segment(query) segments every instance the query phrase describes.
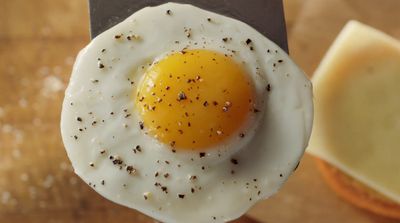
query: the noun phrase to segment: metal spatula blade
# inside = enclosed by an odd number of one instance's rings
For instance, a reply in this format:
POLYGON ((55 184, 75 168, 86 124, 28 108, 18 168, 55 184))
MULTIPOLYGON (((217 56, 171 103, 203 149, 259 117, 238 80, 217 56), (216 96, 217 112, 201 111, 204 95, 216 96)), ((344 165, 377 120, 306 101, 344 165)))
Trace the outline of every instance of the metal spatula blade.
MULTIPOLYGON (((278 45, 288 53, 287 37, 282 0, 176 0, 173 2, 183 3, 187 3, 218 13, 243 21, 256 29, 278 45)), ((115 1, 107 0, 89 0, 90 16, 90 26, 91 38, 95 37, 102 32, 120 22, 138 10, 144 7, 157 5, 168 2, 167 0, 119 0, 115 1)))

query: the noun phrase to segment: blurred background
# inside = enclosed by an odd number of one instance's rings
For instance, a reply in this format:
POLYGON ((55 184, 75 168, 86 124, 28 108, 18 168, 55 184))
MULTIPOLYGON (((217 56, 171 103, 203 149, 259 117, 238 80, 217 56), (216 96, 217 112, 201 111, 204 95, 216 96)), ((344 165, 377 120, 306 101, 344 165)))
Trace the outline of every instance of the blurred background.
MULTIPOLYGON (((89 42, 87 1, 82 0, 0 0, 0 222, 83 222, 154 222, 151 219, 135 211, 116 205, 101 197, 74 175, 61 141, 59 127, 59 122, 63 92, 67 84, 75 57, 80 49, 89 42)), ((289 42, 290 54, 310 77, 324 54, 345 23, 352 18, 382 30, 400 40, 400 0, 284 0, 289 42)), ((305 155, 299 168, 280 192, 269 200, 263 201, 250 210, 248 215, 262 222, 278 222, 282 223, 297 222, 315 223, 319 222, 332 223, 391 223, 395 221, 377 216, 354 207, 338 198, 326 185, 319 174, 311 156, 305 155)))

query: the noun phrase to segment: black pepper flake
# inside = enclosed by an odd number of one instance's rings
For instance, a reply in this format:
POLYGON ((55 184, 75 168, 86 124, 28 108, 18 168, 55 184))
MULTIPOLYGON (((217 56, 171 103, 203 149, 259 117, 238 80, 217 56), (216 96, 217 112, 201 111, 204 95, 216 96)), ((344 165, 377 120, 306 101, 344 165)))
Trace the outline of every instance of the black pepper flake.
POLYGON ((197 176, 196 175, 192 175, 189 177, 189 181, 190 179, 192 181, 197 179, 197 176))
POLYGON ((75 140, 79 139, 77 138, 79 137, 75 135, 73 136, 75 140))
POLYGON ((182 199, 184 199, 185 195, 183 194, 178 194, 178 197, 182 199))
POLYGON ((135 167, 134 169, 133 166, 128 166, 127 165, 126 170, 129 174, 135 173, 136 171, 135 167))
POLYGON ((94 167, 94 163, 90 162, 92 163, 89 163, 89 166, 94 167))
POLYGON ((168 9, 166 12, 167 15, 171 15, 172 14, 171 10, 168 9))
POLYGON ((157 177, 159 176, 159 172, 156 172, 154 176, 157 177))
POLYGON ((271 91, 271 85, 269 84, 268 83, 266 89, 268 92, 271 91))
POLYGON ((203 104, 204 107, 207 107, 208 106, 208 102, 206 100, 203 104))
POLYGON ((105 180, 102 180, 101 183, 101 185, 105 185, 105 180))
POLYGON ((213 220, 216 220, 216 218, 217 217, 213 216, 213 220))
POLYGON ((239 137, 244 138, 245 136, 245 134, 244 133, 240 133, 239 136, 239 137))
POLYGON ((187 38, 190 38, 191 36, 191 29, 190 28, 186 28, 185 27, 184 32, 187 38))
POLYGON ((227 42, 228 40, 228 38, 226 37, 222 39, 224 41, 222 42, 227 42))
POLYGON ((139 123, 139 126, 142 131, 144 128, 144 124, 141 120, 139 123))
POLYGON ((123 117, 127 118, 131 116, 131 114, 127 114, 123 117))
POLYGON ((235 164, 233 165, 238 165, 238 160, 233 158, 231 159, 231 163, 235 164))
POLYGON ((170 177, 169 176, 169 173, 165 173, 164 176, 166 178, 170 177))
POLYGON ((97 121, 93 121, 92 123, 92 127, 93 126, 97 124, 97 121))
POLYGON ((112 161, 114 165, 121 165, 123 162, 120 158, 116 157, 115 156, 113 161, 112 161))
POLYGON ((216 106, 218 105, 218 102, 217 101, 213 101, 213 105, 216 106))
POLYGON ((209 16, 207 19, 208 22, 211 22, 212 20, 209 16))
POLYGON ((120 39, 121 38, 123 34, 117 34, 119 35, 115 35, 114 38, 116 39, 120 39))
POLYGON ((169 161, 165 161, 166 164, 170 164, 170 162, 169 161))
POLYGON ((188 99, 187 98, 185 93, 181 91, 178 95, 178 101, 184 100, 188 99))
POLYGON ((246 43, 247 45, 251 43, 252 41, 252 40, 248 38, 246 41, 246 43))
POLYGON ((105 67, 104 64, 102 64, 99 60, 98 63, 98 68, 103 69, 105 67))
POLYGON ((82 122, 82 118, 81 117, 77 117, 77 121, 82 122))
POLYGON ((141 146, 139 145, 138 144, 135 148, 138 152, 142 152, 141 146))
POLYGON ((107 49, 102 49, 101 51, 103 54, 106 50, 107 49))
POLYGON ((254 107, 253 112, 256 113, 260 112, 260 110, 259 110, 255 108, 254 107))
POLYGON ((168 188, 166 186, 162 186, 161 188, 163 192, 168 193, 168 188))
POLYGON ((105 150, 101 150, 100 153, 101 154, 105 154, 106 151, 105 150))
POLYGON ((283 174, 278 175, 281 177, 283 177, 283 174))
POLYGON ((174 147, 176 143, 175 141, 171 141, 170 144, 171 147, 174 147))
POLYGON ((200 152, 199 155, 200 158, 202 158, 207 154, 204 152, 200 152))
POLYGON ((195 189, 193 188, 191 188, 191 193, 194 193, 195 191, 195 189))
POLYGON ((278 60, 278 63, 282 63, 284 61, 282 60, 278 60))

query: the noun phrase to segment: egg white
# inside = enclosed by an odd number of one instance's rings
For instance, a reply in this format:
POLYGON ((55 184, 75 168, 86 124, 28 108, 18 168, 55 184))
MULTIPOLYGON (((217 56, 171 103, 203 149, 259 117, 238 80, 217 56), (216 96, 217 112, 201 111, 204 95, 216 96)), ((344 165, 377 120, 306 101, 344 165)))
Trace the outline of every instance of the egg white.
POLYGON ((312 86, 308 79, 283 50, 249 26, 239 21, 188 5, 172 3, 168 3, 155 7, 147 7, 135 13, 124 21, 101 34, 80 52, 75 63, 69 85, 66 91, 62 110, 61 125, 62 138, 69 157, 77 174, 100 194, 115 202, 140 211, 156 219, 167 222, 222 222, 237 218, 247 211, 258 200, 267 198, 277 191, 296 167, 308 142, 312 124, 312 86), (185 48, 196 49, 202 48, 232 55, 235 60, 242 64, 253 81, 257 94, 256 104, 261 112, 253 114, 246 126, 246 134, 244 138, 234 137, 226 143, 208 151, 206 157, 200 157, 199 153, 183 152, 172 153, 170 148, 145 133, 139 126, 140 117, 135 112, 133 94, 145 71, 152 63, 167 53, 180 51, 185 48), (134 174, 129 174, 125 165, 131 166, 138 171, 134 174), (168 188, 168 193, 163 192, 155 183, 159 183, 168 188), (113 164, 116 156, 123 161, 123 165, 113 164), (189 39, 184 31, 185 27, 192 29, 189 39), (127 40, 127 35, 136 35, 140 38, 127 40), (244 42, 251 38, 253 50, 244 42), (141 151, 132 152, 136 145, 140 145, 141 151), (225 43, 221 40, 227 36, 233 39, 225 43), (234 164, 230 158, 236 158, 239 164, 234 164), (184 198, 179 198, 178 194, 184 194, 184 198), (195 181, 189 176, 196 176, 195 181), (266 89, 270 85, 270 92, 266 89))

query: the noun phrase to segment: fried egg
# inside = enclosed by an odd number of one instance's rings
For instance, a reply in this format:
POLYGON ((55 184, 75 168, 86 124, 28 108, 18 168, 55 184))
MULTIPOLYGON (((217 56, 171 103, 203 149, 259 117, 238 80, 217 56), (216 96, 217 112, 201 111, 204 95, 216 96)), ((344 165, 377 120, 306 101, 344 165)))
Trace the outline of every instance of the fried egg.
POLYGON ((249 26, 239 21, 186 4, 167 3, 156 7, 147 7, 135 13, 124 21, 101 34, 80 52, 76 60, 63 104, 61 119, 61 131, 64 144, 75 171, 85 182, 101 195, 114 202, 137 210, 163 222, 225 222, 239 217, 258 201, 269 197, 278 190, 297 166, 309 139, 312 123, 312 86, 304 74, 282 49, 249 26))

